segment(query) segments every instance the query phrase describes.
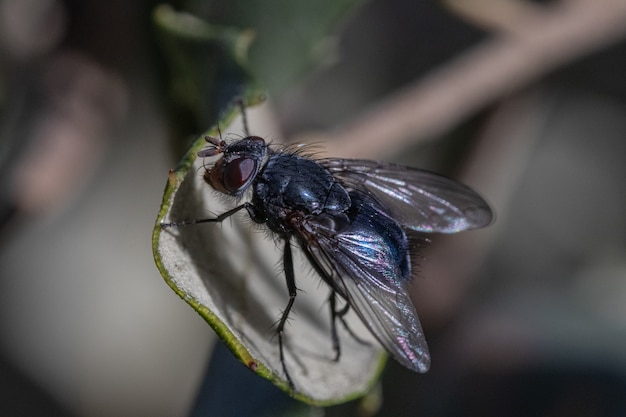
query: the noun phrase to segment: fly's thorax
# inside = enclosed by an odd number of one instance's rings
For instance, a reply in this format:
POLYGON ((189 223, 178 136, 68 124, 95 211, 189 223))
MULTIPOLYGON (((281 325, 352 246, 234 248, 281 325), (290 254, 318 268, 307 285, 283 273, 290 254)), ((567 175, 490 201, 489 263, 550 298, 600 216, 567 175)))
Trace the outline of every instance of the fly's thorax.
POLYGON ((350 197, 347 192, 335 179, 332 174, 312 159, 294 153, 276 153, 269 156, 254 185, 254 199, 268 206, 270 212, 272 211, 271 207, 276 207, 278 216, 280 211, 298 211, 307 215, 311 214, 315 215, 327 212, 342 212, 350 208, 350 197))

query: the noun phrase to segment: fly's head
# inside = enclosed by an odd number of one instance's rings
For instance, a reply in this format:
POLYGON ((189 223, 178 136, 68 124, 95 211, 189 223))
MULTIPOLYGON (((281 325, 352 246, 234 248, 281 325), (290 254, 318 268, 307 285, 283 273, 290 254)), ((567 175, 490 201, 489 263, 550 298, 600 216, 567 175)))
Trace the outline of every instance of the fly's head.
POLYGON ((209 169, 205 169, 204 180, 216 190, 232 196, 241 196, 250 185, 260 170, 267 153, 268 147, 264 139, 256 136, 249 136, 229 144, 220 139, 211 137, 204 138, 211 145, 198 153, 198 157, 209 157, 221 154, 223 156, 209 169))

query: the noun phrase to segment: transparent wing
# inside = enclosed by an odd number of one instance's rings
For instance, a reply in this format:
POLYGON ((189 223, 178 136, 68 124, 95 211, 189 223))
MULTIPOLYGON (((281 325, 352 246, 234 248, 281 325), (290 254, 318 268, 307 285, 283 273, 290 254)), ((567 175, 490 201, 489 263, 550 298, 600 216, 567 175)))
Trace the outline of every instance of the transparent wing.
POLYGON ((370 161, 328 158, 317 161, 332 173, 334 177, 349 188, 369 191, 403 225, 411 229, 422 232, 454 233, 465 230, 483 227, 491 223, 493 218, 492 210, 482 197, 468 187, 453 180, 430 172, 393 164, 370 161))
POLYGON ((430 364, 430 358, 424 335, 415 309, 408 294, 407 286, 411 277, 403 277, 382 237, 373 230, 369 233, 347 231, 332 235, 317 234, 315 240, 303 236, 306 243, 301 245, 309 260, 325 281, 346 300, 370 331, 387 351, 399 362, 408 368, 418 372, 426 372, 430 364))

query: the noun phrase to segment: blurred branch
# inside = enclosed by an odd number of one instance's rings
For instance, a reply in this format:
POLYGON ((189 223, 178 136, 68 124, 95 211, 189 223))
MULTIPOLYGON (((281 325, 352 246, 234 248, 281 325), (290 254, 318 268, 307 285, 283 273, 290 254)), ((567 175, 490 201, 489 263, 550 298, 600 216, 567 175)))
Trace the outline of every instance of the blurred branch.
MULTIPOLYGON (((499 24, 508 29, 471 50, 439 70, 383 101, 349 125, 327 135, 325 139, 329 155, 346 157, 373 157, 382 158, 393 150, 401 149, 408 144, 426 140, 442 133, 455 124, 494 101, 531 83, 557 68, 583 55, 611 44, 622 38, 626 32, 626 3, 622 0, 568 0, 549 7, 526 9, 516 18, 500 19, 499 24)), ((450 0, 449 5, 461 14, 457 0, 450 0)), ((319 134, 309 135, 304 140, 320 140, 319 134)))
MULTIPOLYGON (((329 156, 383 159, 411 144, 435 138, 484 107, 500 100, 502 105, 496 107, 460 177, 490 199, 499 217, 506 217, 512 194, 522 174, 534 140, 544 124, 542 113, 537 110, 537 95, 532 91, 514 94, 552 71, 580 57, 618 41, 626 35, 626 3, 622 0, 602 0, 598 1, 568 0, 548 6, 528 5, 513 1, 498 0, 499 6, 487 5, 489 0, 460 1, 448 0, 447 4, 456 12, 481 25, 496 30, 492 37, 372 108, 350 124, 328 134, 325 138, 311 137, 305 140, 324 140, 329 156)), ((438 279, 421 281, 414 299, 425 322, 436 325, 447 321, 454 313, 475 282, 474 274, 498 230, 490 229, 448 239, 440 237, 426 255, 429 259, 422 269, 423 274, 438 279)))
POLYGON ((507 32, 514 34, 517 29, 524 28, 522 21, 539 17, 547 9, 543 5, 524 0, 441 0, 450 10, 466 20, 485 29, 507 32))

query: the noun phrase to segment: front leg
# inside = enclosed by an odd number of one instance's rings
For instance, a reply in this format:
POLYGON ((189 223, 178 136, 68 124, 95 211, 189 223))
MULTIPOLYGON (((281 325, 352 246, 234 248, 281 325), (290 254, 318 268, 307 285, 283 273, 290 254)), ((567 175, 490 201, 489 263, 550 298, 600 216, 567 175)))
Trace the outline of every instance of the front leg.
POLYGON ((193 219, 173 222, 165 223, 161 223, 161 228, 164 229, 171 227, 177 227, 203 223, 219 223, 241 210, 245 208, 249 213, 252 208, 252 204, 247 202, 215 217, 216 218, 209 218, 193 219))

